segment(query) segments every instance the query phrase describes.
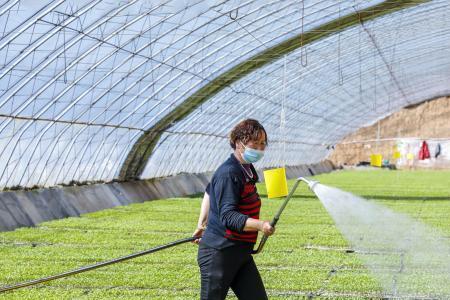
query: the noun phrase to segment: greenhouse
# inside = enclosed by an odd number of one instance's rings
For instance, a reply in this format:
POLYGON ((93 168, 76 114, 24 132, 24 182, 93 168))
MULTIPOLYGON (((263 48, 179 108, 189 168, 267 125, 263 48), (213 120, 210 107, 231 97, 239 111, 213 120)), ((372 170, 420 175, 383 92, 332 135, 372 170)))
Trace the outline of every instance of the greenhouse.
POLYGON ((450 2, 442 0, 271 0, 119 0, 1 0, 0 11, 0 299, 333 299, 450 299, 450 262, 450 183, 450 2))

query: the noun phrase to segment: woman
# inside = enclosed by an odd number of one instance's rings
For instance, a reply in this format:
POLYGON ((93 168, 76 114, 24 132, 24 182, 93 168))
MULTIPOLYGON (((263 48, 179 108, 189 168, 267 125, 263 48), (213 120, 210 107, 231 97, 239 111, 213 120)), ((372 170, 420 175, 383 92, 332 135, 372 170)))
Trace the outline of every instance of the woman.
POLYGON ((271 236, 275 231, 268 221, 259 220, 261 201, 254 184, 258 181, 258 176, 252 164, 262 158, 267 142, 267 135, 265 129, 257 120, 247 119, 237 124, 230 133, 230 145, 234 151, 226 161, 217 169, 208 185, 203 199, 197 228, 193 235, 199 238, 195 242, 199 244, 198 254, 197 258, 201 274, 201 299, 225 299, 230 286, 239 299, 267 299, 267 295, 261 278, 251 254, 259 231, 271 236))

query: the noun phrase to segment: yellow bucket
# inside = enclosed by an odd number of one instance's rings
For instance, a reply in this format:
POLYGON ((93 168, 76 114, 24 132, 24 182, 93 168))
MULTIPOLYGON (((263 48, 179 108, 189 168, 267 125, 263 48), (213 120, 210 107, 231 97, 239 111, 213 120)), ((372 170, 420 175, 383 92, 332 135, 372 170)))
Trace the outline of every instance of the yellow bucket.
POLYGON ((382 165, 382 155, 380 154, 372 154, 371 157, 371 164, 372 166, 381 167, 382 165))
POLYGON ((285 168, 275 168, 277 169, 264 170, 264 176, 268 197, 269 198, 274 198, 283 197, 288 195, 288 189, 286 177, 285 168))

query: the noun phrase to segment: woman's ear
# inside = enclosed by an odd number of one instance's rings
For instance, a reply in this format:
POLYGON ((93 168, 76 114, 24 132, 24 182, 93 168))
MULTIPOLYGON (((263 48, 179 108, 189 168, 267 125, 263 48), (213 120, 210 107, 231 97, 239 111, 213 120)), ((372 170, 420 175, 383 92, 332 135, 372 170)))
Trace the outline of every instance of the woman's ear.
POLYGON ((241 150, 243 149, 242 142, 240 140, 236 140, 235 145, 235 146, 237 150, 241 150))

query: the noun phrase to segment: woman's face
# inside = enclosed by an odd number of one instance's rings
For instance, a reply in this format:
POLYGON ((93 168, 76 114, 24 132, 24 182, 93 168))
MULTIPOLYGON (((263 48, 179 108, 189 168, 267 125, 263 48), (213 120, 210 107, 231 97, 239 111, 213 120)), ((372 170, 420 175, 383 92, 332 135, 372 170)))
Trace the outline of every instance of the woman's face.
POLYGON ((262 131, 261 130, 257 140, 251 140, 244 144, 245 146, 254 149, 264 151, 266 147, 266 137, 264 132, 262 131))

